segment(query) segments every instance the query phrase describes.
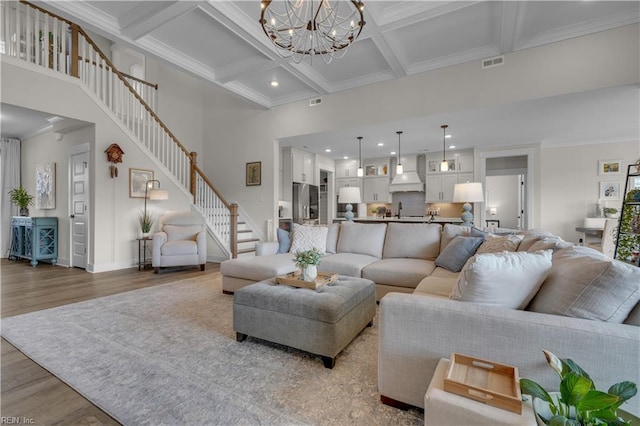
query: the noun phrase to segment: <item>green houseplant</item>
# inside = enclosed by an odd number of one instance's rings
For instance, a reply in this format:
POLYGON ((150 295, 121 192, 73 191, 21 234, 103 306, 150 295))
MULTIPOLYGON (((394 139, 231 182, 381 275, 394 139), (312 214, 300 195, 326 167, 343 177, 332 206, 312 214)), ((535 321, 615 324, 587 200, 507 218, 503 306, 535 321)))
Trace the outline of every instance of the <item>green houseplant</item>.
POLYGON ((580 366, 570 359, 560 359, 548 350, 542 350, 550 366, 557 372, 561 379, 559 393, 553 396, 533 380, 524 378, 520 379, 521 393, 531 395, 534 399, 535 408, 535 398, 547 402, 552 417, 542 419, 543 423, 550 426, 563 425, 577 426, 596 425, 629 425, 630 423, 619 417, 617 409, 626 401, 634 396, 637 392, 636 383, 625 381, 615 384, 609 388, 607 392, 596 390, 593 382, 589 376, 580 366))
POLYGON ((22 216, 28 216, 29 212, 28 207, 33 205, 34 196, 30 195, 24 187, 20 186, 12 189, 8 193, 12 203, 17 206, 20 210, 19 214, 22 216))
POLYGON ((317 265, 321 262, 323 254, 315 247, 309 250, 295 252, 293 261, 295 262, 296 267, 300 268, 302 272, 302 278, 306 281, 313 281, 317 276, 317 265))
POLYGON ((149 233, 151 229, 153 222, 152 216, 147 212, 143 210, 143 211, 140 212, 138 219, 141 229, 144 238, 145 237, 149 234, 149 233))

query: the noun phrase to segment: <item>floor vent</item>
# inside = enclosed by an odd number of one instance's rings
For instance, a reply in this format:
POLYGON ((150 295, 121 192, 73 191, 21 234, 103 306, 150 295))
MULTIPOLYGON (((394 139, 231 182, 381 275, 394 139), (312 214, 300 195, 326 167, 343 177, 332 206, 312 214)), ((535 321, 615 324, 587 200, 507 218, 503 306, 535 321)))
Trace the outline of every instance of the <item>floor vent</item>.
POLYGON ((315 106, 321 103, 322 101, 322 99, 320 98, 310 99, 309 104, 311 106, 315 106))
POLYGON ((482 60, 482 67, 483 69, 502 65, 504 64, 504 56, 499 56, 495 57, 482 60))

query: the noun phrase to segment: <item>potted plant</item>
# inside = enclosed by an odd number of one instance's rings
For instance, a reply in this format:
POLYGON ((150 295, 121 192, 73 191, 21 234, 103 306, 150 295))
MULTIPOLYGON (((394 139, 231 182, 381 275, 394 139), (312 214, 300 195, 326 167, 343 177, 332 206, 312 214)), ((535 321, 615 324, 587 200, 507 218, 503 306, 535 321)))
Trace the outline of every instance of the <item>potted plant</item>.
POLYGON ((552 426, 557 425, 583 426, 590 425, 628 425, 631 423, 618 416, 618 408, 626 401, 634 396, 637 392, 636 383, 625 381, 612 385, 606 392, 596 390, 593 382, 587 373, 571 359, 560 359, 549 351, 543 350, 548 363, 559 375, 561 380, 558 392, 548 392, 533 380, 524 378, 520 379, 521 392, 533 397, 534 410, 539 424, 552 426), (541 412, 548 409, 547 415, 541 412))
POLYGON ((153 219, 149 213, 143 210, 144 211, 141 211, 138 218, 142 233, 143 238, 147 238, 149 234, 153 223, 153 219))
POLYGON ((604 213, 607 218, 617 218, 619 217, 619 213, 617 208, 605 207, 603 210, 604 213))
POLYGON ((19 208, 19 216, 29 216, 29 212, 28 207, 33 205, 34 196, 30 195, 24 187, 20 186, 9 191, 11 202, 19 208))
POLYGON ((316 248, 312 248, 311 250, 303 251, 299 251, 294 253, 294 261, 296 266, 301 269, 302 273, 302 279, 306 281, 314 281, 317 276, 317 266, 320 262, 322 258, 323 254, 316 248))

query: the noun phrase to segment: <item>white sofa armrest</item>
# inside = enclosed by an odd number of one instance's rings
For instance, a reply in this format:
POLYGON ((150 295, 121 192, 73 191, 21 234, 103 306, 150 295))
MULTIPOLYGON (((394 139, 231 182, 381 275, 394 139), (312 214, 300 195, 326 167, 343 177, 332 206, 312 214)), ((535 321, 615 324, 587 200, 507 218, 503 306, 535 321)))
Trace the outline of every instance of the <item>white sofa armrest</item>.
MULTIPOLYGON (((424 395, 440 358, 450 358, 452 351, 517 366, 521 377, 532 378, 546 388, 557 391, 559 383, 557 375, 547 364, 541 349, 547 349, 562 358, 571 358, 590 374, 598 389, 606 388, 619 381, 628 380, 638 383, 640 379, 640 328, 632 325, 618 324, 501 308, 426 296, 390 293, 380 301, 378 359, 378 391, 386 397, 420 407, 424 407, 424 395)), ((640 398, 633 398, 621 408, 637 415, 640 411, 640 398)))
POLYGON ((272 255, 278 253, 279 245, 279 241, 270 241, 268 242, 258 242, 256 245, 256 256, 272 255))
POLYGON ((198 264, 202 265, 206 264, 207 254, 207 233, 203 230, 196 235, 196 239, 198 256, 198 264))
POLYGON ((155 232, 153 236, 152 251, 152 267, 159 267, 161 264, 161 249, 162 245, 166 243, 168 238, 167 234, 163 231, 155 232))

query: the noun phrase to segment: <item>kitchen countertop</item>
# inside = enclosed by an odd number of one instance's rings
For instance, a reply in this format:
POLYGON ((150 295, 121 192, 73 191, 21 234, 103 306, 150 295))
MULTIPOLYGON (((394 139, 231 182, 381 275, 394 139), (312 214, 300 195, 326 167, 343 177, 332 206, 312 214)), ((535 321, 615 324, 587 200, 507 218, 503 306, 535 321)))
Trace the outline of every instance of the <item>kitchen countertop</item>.
MULTIPOLYGON (((431 221, 431 216, 413 217, 403 217, 399 218, 395 217, 389 217, 381 218, 373 216, 371 216, 364 218, 354 218, 354 222, 407 222, 422 223, 431 221)), ((462 219, 459 217, 450 217, 434 216, 432 223, 463 223, 462 219)))

